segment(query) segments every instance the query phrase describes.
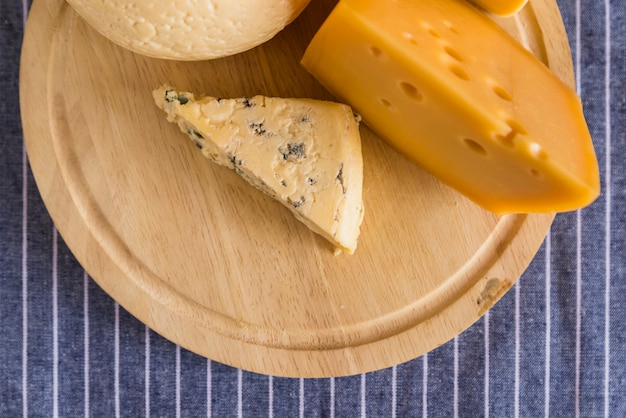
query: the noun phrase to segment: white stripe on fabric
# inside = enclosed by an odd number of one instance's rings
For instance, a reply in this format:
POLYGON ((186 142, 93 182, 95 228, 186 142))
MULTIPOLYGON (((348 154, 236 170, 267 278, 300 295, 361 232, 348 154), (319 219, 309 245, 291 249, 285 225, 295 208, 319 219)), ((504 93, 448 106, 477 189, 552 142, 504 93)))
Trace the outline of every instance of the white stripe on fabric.
POLYGON ((148 418, 150 417, 150 407, 151 403, 150 398, 150 380, 151 376, 150 371, 151 356, 150 339, 150 330, 148 326, 145 326, 145 333, 144 350, 145 354, 144 371, 144 399, 145 417, 148 418))
POLYGON ((453 417, 457 418, 459 412, 458 408, 459 396, 459 384, 458 380, 459 374, 459 362, 458 358, 459 354, 459 347, 458 336, 453 339, 453 417))
MULTIPOLYGON (((575 418, 580 417, 580 371, 581 357, 580 353, 581 349, 581 290, 582 284, 581 257, 582 245, 581 241, 582 237, 581 210, 576 211, 576 298, 575 341, 575 370, 574 393, 574 414, 575 418)), ((576 76, 576 88, 579 93, 582 93, 581 76, 581 19, 580 0, 577 0, 576 5, 577 16, 576 21, 576 66, 575 70, 576 76)))
POLYGON ((23 174, 22 199, 23 203, 22 212, 22 302, 22 394, 22 408, 23 418, 27 418, 29 414, 28 409, 28 307, 28 247, 28 200, 27 169, 26 154, 24 150, 23 155, 23 174))
POLYGON ((53 417, 59 417, 58 396, 58 366, 59 362, 58 343, 58 236, 56 228, 54 226, 52 232, 53 237, 52 242, 52 413, 53 417))
MULTIPOLYGON (((268 376, 268 387, 269 385, 268 392, 268 407, 269 411, 268 416, 269 418, 273 418, 274 414, 273 409, 274 398, 273 383, 273 376, 269 375, 271 376, 268 376)), ((332 408, 332 404, 331 402, 331 406, 332 408)))
POLYGON ((178 418, 180 418, 181 414, 181 349, 179 345, 176 345, 175 360, 175 394, 176 416, 178 418))
POLYGON ((366 417, 366 374, 362 372, 361 377, 361 387, 360 391, 361 401, 361 417, 364 418, 366 417))
POLYGON ((422 413, 425 418, 428 416, 428 355, 429 354, 425 353, 422 358, 423 367, 422 386, 422 413))
POLYGON ((300 418, 304 418, 305 402, 305 396, 304 379, 300 377, 299 382, 299 414, 300 418))
MULTIPOLYGON (((22 148, 22 240, 21 244, 22 250, 22 295, 22 365, 22 379, 21 383, 22 399, 22 412, 23 418, 27 418, 29 414, 28 407, 28 306, 28 209, 28 160, 25 145, 22 148)), ((27 0, 22 0, 22 14, 23 34, 25 31, 26 23, 28 15, 28 4, 27 0)))
POLYGON ((515 291, 514 296, 515 296, 514 319, 514 416, 519 418, 520 396, 520 299, 521 287, 520 280, 518 280, 515 285, 515 291))
POLYGON ((581 62, 581 5, 580 0, 576 0, 575 3, 575 68, 575 84, 576 90, 580 95, 581 85, 581 76, 580 74, 581 62))
POLYGON ((242 369, 237 369, 237 413, 238 417, 243 417, 243 408, 242 396, 243 389, 242 391, 243 381, 243 374, 242 369))
POLYGON ((485 360, 484 371, 484 414, 485 418, 489 418, 490 394, 490 313, 488 309, 484 316, 484 346, 485 344, 484 353, 485 360))
POLYGON ((335 418, 335 378, 331 376, 330 381, 330 398, 329 403, 330 405, 330 409, 329 413, 331 418, 335 418))
POLYGON ((304 418, 304 379, 302 378, 300 378, 300 418, 304 418))
POLYGON ((212 418, 212 373, 211 368, 212 362, 209 358, 206 361, 206 370, 207 374, 206 383, 207 387, 206 392, 206 414, 207 418, 212 418))
POLYGON ((605 165, 605 194, 606 198, 605 215, 605 288, 604 302, 605 304, 604 314, 605 318, 604 337, 604 355, 605 359, 604 372, 604 416, 608 418, 609 414, 610 397, 609 393, 610 377, 610 328, 611 272, 611 243, 612 239, 611 234, 612 197, 611 172, 612 168, 611 153, 612 141, 611 98, 611 79, 612 49, 611 39, 612 35, 611 28, 611 8, 609 0, 605 0, 604 4, 605 8, 605 152, 606 156, 605 165))
POLYGON ((581 210, 578 210, 576 216, 577 221, 576 226, 576 303, 575 340, 575 385, 574 389, 575 403, 575 418, 580 418, 580 386, 581 364, 581 338, 582 286, 582 229, 581 210))
POLYGON ((395 365, 393 366, 392 367, 392 380, 391 385, 392 385, 391 389, 392 393, 392 399, 391 416, 394 418, 397 416, 397 366, 395 365))
POLYGON ((551 276, 551 255, 552 251, 551 246, 551 232, 548 232, 545 242, 545 297, 545 319, 546 323, 545 338, 545 359, 544 382, 544 414, 545 418, 550 418, 550 396, 551 388, 550 384, 551 368, 551 276))
POLYGON ((119 305, 116 301, 114 304, 114 398, 115 416, 118 418, 121 416, 120 407, 120 388, 119 384, 120 364, 120 344, 119 325, 120 318, 119 305))
POLYGON ((90 366, 90 342, 89 337, 90 331, 89 324, 89 276, 85 270, 83 274, 83 341, 84 345, 83 350, 84 355, 83 364, 84 392, 84 416, 90 416, 90 372, 89 374, 90 366))

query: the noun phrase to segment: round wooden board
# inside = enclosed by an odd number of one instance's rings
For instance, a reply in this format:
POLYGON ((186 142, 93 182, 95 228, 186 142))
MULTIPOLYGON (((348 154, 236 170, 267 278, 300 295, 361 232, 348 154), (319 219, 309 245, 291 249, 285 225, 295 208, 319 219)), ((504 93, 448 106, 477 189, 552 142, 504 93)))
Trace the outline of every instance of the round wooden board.
MULTIPOLYGON (((364 196, 366 211, 356 254, 334 256, 330 245, 293 218, 286 208, 252 188, 230 170, 214 165, 204 158, 153 103, 150 90, 165 82, 178 88, 221 97, 267 96, 333 98, 298 64, 304 49, 337 0, 313 0, 303 15, 271 41, 248 52, 220 60, 200 62, 176 62, 143 57, 117 47, 84 23, 63 0, 35 0, 28 20, 21 65, 20 100, 27 152, 41 195, 61 235, 90 276, 122 306, 161 335, 202 356, 254 372, 285 376, 312 377, 349 375, 380 369, 418 357, 454 337, 482 316, 518 279, 538 250, 553 220, 553 215, 512 215, 498 217, 481 209, 406 160, 363 126, 364 196)), ((517 17, 497 21, 532 50, 571 86, 573 78, 570 52, 557 5, 551 0, 533 0, 517 17)))

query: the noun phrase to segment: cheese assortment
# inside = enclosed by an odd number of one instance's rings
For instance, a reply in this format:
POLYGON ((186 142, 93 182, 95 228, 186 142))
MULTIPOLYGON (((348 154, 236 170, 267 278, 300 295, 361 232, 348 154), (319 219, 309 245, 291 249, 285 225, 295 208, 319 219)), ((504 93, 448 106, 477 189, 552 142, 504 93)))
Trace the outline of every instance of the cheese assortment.
POLYGON ((260 96, 235 99, 222 99, 210 97, 197 97, 193 93, 177 91, 166 85, 153 90, 153 97, 157 105, 167 113, 168 120, 177 124, 189 137, 206 157, 216 163, 234 170, 251 184, 283 204, 305 225, 331 242, 338 249, 350 254, 355 251, 364 211, 362 195, 363 167, 359 129, 359 119, 348 106, 337 103, 307 99, 276 98, 260 96))
POLYGON ((394 0, 388 3, 377 0, 340 0, 310 43, 300 63, 346 105, 325 101, 263 97, 224 99, 198 96, 163 86, 153 91, 154 100, 210 160, 232 169, 257 188, 284 204, 300 221, 347 253, 355 252, 363 215, 362 183, 363 171, 358 119, 352 109, 362 115, 365 123, 397 150, 482 207, 497 214, 570 211, 584 207, 595 200, 600 193, 598 164, 579 98, 542 63, 471 3, 499 16, 517 13, 528 1, 394 0))
POLYGON ((579 97, 553 74, 548 68, 470 3, 457 0, 397 0, 386 2, 375 0, 340 0, 309 45, 302 60, 302 65, 341 101, 350 105, 363 117, 363 122, 409 158, 481 206, 497 214, 569 211, 588 205, 599 195, 599 174, 597 161, 579 97))
POLYGON ((529 0, 473 0, 474 3, 481 7, 485 10, 494 14, 502 16, 509 16, 513 15, 521 10, 526 4, 529 0))
POLYGON ((83 19, 104 36, 116 44, 140 54, 158 58, 181 60, 200 60, 220 58, 248 50, 270 39, 292 22, 308 6, 309 0, 246 0, 179 1, 167 0, 158 1, 146 0, 127 1, 123 0, 68 0, 68 2, 83 19))

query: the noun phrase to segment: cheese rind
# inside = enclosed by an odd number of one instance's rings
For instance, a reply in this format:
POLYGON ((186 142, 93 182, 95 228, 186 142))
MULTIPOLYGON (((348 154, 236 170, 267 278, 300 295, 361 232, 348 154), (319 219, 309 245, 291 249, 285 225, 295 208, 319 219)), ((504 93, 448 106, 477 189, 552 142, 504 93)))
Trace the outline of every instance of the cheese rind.
POLYGON ((246 51, 269 40, 297 17, 305 8, 311 0, 214 0, 201 2, 193 0, 163 0, 159 1, 147 0, 128 1, 124 0, 68 0, 68 2, 79 15, 101 34, 116 44, 140 54, 158 58, 181 60, 201 60, 218 58, 246 51))
POLYGON ((518 12, 527 4, 528 0, 472 0, 473 2, 487 11, 500 16, 509 16, 513 15, 518 12))
POLYGON ((573 210, 588 205, 599 195, 599 172, 591 137, 585 121, 580 99, 542 63, 487 17, 467 2, 455 0, 397 0, 386 2, 371 0, 340 0, 309 45, 302 60, 302 65, 343 102, 350 104, 363 118, 363 122, 405 155, 478 204, 495 213, 548 212, 573 210))
POLYGON ((358 119, 347 105, 332 102, 307 99, 277 98, 259 96, 235 99, 219 99, 211 97, 197 97, 193 93, 177 91, 167 86, 161 86, 153 91, 153 97, 157 105, 166 112, 169 121, 177 123, 207 158, 218 164, 232 169, 254 186, 285 205, 297 218, 315 232, 323 236, 339 249, 351 254, 355 251, 364 211, 362 196, 363 166, 358 119))

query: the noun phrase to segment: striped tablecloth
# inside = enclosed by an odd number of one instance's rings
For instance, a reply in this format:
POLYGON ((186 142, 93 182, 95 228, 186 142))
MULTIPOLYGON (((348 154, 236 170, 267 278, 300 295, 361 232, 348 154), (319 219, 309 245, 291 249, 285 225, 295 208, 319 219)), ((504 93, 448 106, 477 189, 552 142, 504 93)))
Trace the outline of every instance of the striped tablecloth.
POLYGON ((388 369, 355 376, 330 379, 289 379, 249 373, 197 356, 158 336, 123 310, 94 283, 72 256, 47 214, 31 174, 23 144, 18 101, 18 74, 21 43, 29 4, 19 0, 0 1, 0 296, 0 417, 78 416, 111 417, 163 416, 327 417, 384 416, 626 417, 626 241, 626 51, 626 0, 558 0, 569 35, 580 93, 594 140, 602 173, 602 195, 592 206, 577 212, 558 215, 552 229, 529 269, 512 289, 489 313, 457 338, 422 357, 388 369))

